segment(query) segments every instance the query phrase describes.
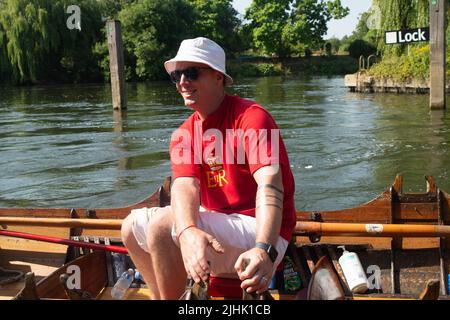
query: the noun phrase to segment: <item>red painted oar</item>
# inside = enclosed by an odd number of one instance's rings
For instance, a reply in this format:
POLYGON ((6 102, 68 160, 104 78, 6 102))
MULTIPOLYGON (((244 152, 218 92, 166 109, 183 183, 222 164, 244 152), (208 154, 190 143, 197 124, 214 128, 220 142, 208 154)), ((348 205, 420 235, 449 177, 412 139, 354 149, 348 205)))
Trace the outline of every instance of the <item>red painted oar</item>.
POLYGON ((71 246, 87 248, 95 250, 100 250, 113 252, 125 254, 129 254, 126 248, 120 246, 108 245, 104 245, 92 243, 78 241, 60 238, 33 234, 12 231, 0 230, 0 235, 11 237, 22 238, 26 239, 59 244, 66 245, 71 245, 71 246))
POLYGON ((121 230, 122 220, 120 219, 83 219, 61 218, 41 218, 33 217, 29 218, 23 217, 0 217, 0 225, 19 226, 30 226, 53 227, 94 229, 121 230))

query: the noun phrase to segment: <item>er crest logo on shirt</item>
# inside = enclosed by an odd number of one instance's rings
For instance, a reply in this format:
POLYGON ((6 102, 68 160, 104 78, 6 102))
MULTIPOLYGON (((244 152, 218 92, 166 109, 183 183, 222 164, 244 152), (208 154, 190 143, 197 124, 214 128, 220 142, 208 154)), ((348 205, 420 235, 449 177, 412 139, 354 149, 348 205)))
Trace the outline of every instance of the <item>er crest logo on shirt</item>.
POLYGON ((208 188, 212 188, 221 187, 224 185, 229 183, 226 179, 226 172, 223 168, 223 164, 219 163, 218 162, 218 158, 213 156, 212 156, 208 158, 207 159, 207 163, 210 169, 210 170, 206 171, 206 176, 208 184, 208 188))

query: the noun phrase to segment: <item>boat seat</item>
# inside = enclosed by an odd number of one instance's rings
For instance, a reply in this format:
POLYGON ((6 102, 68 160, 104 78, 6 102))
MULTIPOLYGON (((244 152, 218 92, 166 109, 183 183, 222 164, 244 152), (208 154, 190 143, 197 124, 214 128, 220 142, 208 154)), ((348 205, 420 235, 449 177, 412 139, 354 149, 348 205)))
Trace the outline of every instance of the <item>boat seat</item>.
MULTIPOLYGON (((124 299, 125 300, 148 300, 150 299, 150 295, 149 290, 148 288, 129 288, 125 294, 124 299)), ((106 287, 100 294, 97 298, 99 300, 114 300, 114 299, 111 294, 112 287, 106 287)))

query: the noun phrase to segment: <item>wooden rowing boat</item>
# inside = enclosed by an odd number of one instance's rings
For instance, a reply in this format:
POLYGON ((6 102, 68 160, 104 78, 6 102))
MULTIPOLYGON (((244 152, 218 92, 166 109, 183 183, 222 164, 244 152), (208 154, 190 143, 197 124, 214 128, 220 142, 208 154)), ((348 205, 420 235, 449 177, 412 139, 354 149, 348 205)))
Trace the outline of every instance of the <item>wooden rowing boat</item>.
MULTIPOLYGON (((24 287, 25 280, 7 283, 12 276, 4 270, 13 270, 25 274, 33 271, 35 279, 38 283, 66 264, 83 255, 87 254, 92 250, 80 250, 76 247, 59 244, 41 242, 25 239, 0 236, 0 275, 0 299, 11 299, 24 287)), ((0 208, 0 218, 16 218, 19 222, 22 218, 51 219, 64 219, 68 218, 74 220, 89 219, 93 220, 114 219, 119 221, 127 216, 132 209, 144 207, 164 206, 170 202, 170 179, 168 178, 160 188, 146 199, 130 206, 118 208, 102 208, 96 209, 92 208, 0 208)), ((78 241, 83 241, 109 245, 120 245, 120 230, 102 229, 90 229, 75 227, 42 226, 16 225, 6 225, 0 222, 0 230, 11 230, 24 233, 63 238, 78 241)), ((114 281, 110 273, 110 284, 114 281)))
MULTIPOLYGON (((297 226, 293 241, 287 253, 294 262, 303 286, 299 292, 288 292, 283 289, 283 281, 278 276, 277 287, 270 293, 277 299, 319 299, 328 297, 326 293, 316 294, 331 287, 320 288, 322 270, 328 269, 334 278, 342 299, 448 299, 448 281, 450 254, 450 244, 447 236, 442 234, 392 233, 388 234, 370 233, 351 233, 340 231, 330 232, 325 228, 308 229, 303 226, 313 222, 332 227, 346 223, 357 223, 371 226, 402 227, 429 227, 450 225, 450 195, 436 187, 431 177, 426 177, 427 189, 426 193, 402 193, 402 176, 397 176, 392 186, 375 199, 355 208, 333 211, 309 212, 297 211, 297 226), (340 254, 339 245, 345 245, 348 251, 356 251, 373 287, 366 293, 357 295, 350 292, 338 261, 340 254)), ((133 266, 128 256, 111 252, 81 248, 71 245, 38 242, 33 240, 0 236, 0 299, 22 298, 33 299, 111 299, 111 288, 122 271, 133 266), (77 284, 73 278, 76 272, 82 272, 81 282, 74 287, 67 286, 67 279, 77 284)), ((127 216, 132 209, 141 207, 164 206, 170 203, 170 179, 166 179, 162 187, 144 201, 123 208, 101 208, 97 209, 81 208, 52 209, 0 208, 0 229, 93 243, 120 246, 120 232, 117 227, 92 226, 107 219, 119 221, 127 216), (58 224, 43 224, 40 219, 57 220, 58 224), (35 218, 34 223, 23 223, 26 218, 35 218), (22 221, 21 225, 10 221, 22 221), (71 223, 77 219, 81 223, 71 223), (85 219, 92 224, 84 224, 85 219)), ((240 297, 238 284, 211 278, 210 289, 218 299, 227 294, 220 286, 234 286, 232 298, 240 297)), ((141 281, 128 291, 126 299, 147 299, 148 291, 141 281)))

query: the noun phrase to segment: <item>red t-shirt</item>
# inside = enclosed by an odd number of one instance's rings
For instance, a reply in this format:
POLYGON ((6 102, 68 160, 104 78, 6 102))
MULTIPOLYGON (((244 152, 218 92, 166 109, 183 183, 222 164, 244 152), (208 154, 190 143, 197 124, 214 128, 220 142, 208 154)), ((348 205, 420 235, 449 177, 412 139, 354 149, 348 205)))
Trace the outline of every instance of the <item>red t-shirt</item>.
POLYGON ((263 107, 252 101, 235 96, 225 95, 223 102, 215 112, 202 121, 196 111, 172 134, 170 150, 173 178, 184 177, 197 177, 200 182, 201 192, 200 197, 202 206, 207 209, 229 214, 238 213, 255 217, 255 204, 257 184, 253 177, 253 173, 262 167, 272 164, 280 164, 284 189, 283 210, 283 215, 280 235, 285 239, 290 241, 296 222, 294 199, 295 183, 290 167, 288 156, 277 125, 272 117, 263 107))

